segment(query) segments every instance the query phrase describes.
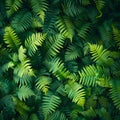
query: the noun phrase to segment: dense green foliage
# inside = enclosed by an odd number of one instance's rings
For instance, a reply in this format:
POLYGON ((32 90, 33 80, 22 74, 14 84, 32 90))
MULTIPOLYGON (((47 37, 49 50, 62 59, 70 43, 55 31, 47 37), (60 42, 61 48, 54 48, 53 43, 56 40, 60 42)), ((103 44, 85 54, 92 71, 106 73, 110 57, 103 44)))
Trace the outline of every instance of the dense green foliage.
POLYGON ((0 0, 0 120, 120 120, 120 22, 120 6, 120 0, 0 0))

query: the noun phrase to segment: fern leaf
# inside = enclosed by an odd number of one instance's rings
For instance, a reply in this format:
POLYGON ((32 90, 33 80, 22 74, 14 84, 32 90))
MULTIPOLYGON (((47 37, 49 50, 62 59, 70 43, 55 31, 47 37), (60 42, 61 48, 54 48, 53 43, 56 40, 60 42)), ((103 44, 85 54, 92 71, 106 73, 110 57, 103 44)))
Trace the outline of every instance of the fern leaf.
POLYGON ((62 80, 66 78, 70 75, 70 72, 64 67, 64 63, 58 58, 54 58, 50 61, 45 61, 45 66, 50 70, 48 71, 53 73, 52 74, 56 76, 58 79, 58 80, 62 80))
POLYGON ((78 15, 79 15, 80 11, 79 7, 78 9, 78 4, 76 4, 76 1, 64 0, 63 3, 62 7, 64 12, 66 13, 64 14, 68 14, 66 15, 74 17, 78 15))
POLYGON ((91 65, 84 67, 81 71, 80 73, 79 71, 80 79, 80 83, 84 85, 91 86, 96 86, 97 85, 97 81, 99 78, 99 72, 97 68, 93 65, 91 65))
POLYGON ((68 95, 68 98, 72 99, 72 101, 79 105, 83 107, 85 102, 85 92, 83 88, 82 89, 82 85, 78 84, 78 83, 73 81, 69 81, 68 84, 65 85, 65 89, 68 95))
POLYGON ((55 11, 52 7, 52 9, 48 9, 48 11, 46 13, 43 27, 43 32, 47 33, 49 36, 49 34, 53 34, 54 32, 55 27, 55 23, 57 19, 58 10, 56 9, 55 11))
POLYGON ((63 85, 60 85, 57 89, 56 91, 63 96, 66 96, 66 92, 65 89, 63 85))
POLYGON ((6 27, 5 29, 4 40, 7 45, 7 47, 11 48, 9 49, 17 50, 19 47, 21 43, 20 40, 14 30, 10 27, 6 27))
POLYGON ((14 66, 14 65, 13 61, 11 61, 7 63, 2 66, 2 71, 8 71, 9 68, 13 68, 14 66))
POLYGON ((71 20, 65 17, 59 17, 56 23, 57 26, 61 34, 65 36, 65 37, 70 39, 72 42, 73 37, 75 33, 74 30, 74 26, 72 22, 70 21, 71 20))
POLYGON ((76 58, 80 57, 80 50, 77 46, 73 45, 70 45, 67 49, 65 53, 65 61, 75 60, 76 58))
POLYGON ((93 118, 97 116, 96 112, 91 106, 90 109, 89 109, 85 111, 80 112, 82 115, 89 119, 93 118))
POLYGON ((85 23, 87 24, 82 25, 80 29, 79 31, 78 29, 78 37, 79 35, 82 39, 86 39, 90 30, 91 30, 91 24, 89 23, 85 23))
POLYGON ((48 95, 47 93, 47 95, 43 97, 43 101, 42 106, 43 113, 46 119, 47 116, 53 112, 55 112, 56 108, 60 105, 61 101, 61 99, 57 96, 49 93, 48 95))
POLYGON ((5 4, 6 4, 6 8, 7 16, 9 17, 17 11, 18 11, 21 6, 22 6, 23 0, 7 0, 5 4))
POLYGON ((119 30, 113 26, 113 29, 114 39, 116 42, 120 50, 120 30, 119 30))
POLYGON ((56 111, 49 116, 48 115, 49 120, 68 120, 65 115, 65 114, 57 110, 58 111, 56 111))
POLYGON ((102 14, 102 10, 105 4, 105 1, 103 0, 94 0, 94 1, 96 5, 96 7, 99 12, 99 16, 97 16, 97 18, 101 17, 103 13, 102 14))
POLYGON ((17 14, 16 15, 11 22, 11 26, 17 31, 15 32, 22 32, 28 29, 30 26, 32 20, 32 16, 30 12, 22 11, 21 11, 17 14), (18 26, 19 26, 19 27, 18 28, 18 26))
POLYGON ((37 14, 37 15, 41 14, 41 13, 46 11, 48 6, 47 2, 45 1, 47 0, 32 0, 30 1, 33 12, 37 14))
POLYGON ((29 59, 25 59, 25 60, 18 64, 14 69, 14 77, 15 83, 19 83, 20 87, 22 85, 27 85, 30 81, 32 76, 34 76, 34 73, 30 63, 30 60, 29 59))
POLYGON ((113 84, 111 89, 110 90, 110 96, 113 101, 113 102, 116 107, 116 108, 120 110, 120 82, 119 81, 115 81, 114 84, 113 84))
POLYGON ((56 34, 56 35, 49 37, 49 41, 46 41, 46 49, 48 49, 46 54, 48 58, 50 58, 56 56, 60 51, 63 47, 64 41, 65 38, 60 34, 56 34))
POLYGON ((15 97, 12 97, 14 104, 15 102, 16 107, 17 108, 15 108, 18 113, 23 116, 27 114, 30 110, 30 108, 23 102, 25 101, 22 101, 15 97))
POLYGON ((26 53, 26 49, 24 48, 22 47, 24 46, 20 46, 20 48, 18 50, 18 55, 19 59, 21 62, 25 60, 27 57, 25 54, 26 53))
POLYGON ((44 76, 40 76, 37 80, 36 87, 41 90, 46 94, 48 92, 49 86, 52 81, 50 77, 44 76))
POLYGON ((89 44, 90 52, 92 54, 92 58, 94 61, 95 62, 99 65, 110 65, 114 62, 113 61, 110 55, 110 51, 106 50, 108 49, 103 49, 103 45, 89 44))
POLYGON ((40 33, 33 33, 32 35, 28 37, 25 41, 25 45, 28 51, 28 53, 31 57, 34 53, 35 55, 35 53, 37 50, 38 49, 37 46, 42 46, 42 44, 45 39, 45 33, 44 35, 40 33))
POLYGON ((26 86, 22 86, 22 87, 18 89, 17 93, 18 97, 20 100, 24 100, 24 101, 33 95, 34 95, 33 91, 28 87, 26 86))

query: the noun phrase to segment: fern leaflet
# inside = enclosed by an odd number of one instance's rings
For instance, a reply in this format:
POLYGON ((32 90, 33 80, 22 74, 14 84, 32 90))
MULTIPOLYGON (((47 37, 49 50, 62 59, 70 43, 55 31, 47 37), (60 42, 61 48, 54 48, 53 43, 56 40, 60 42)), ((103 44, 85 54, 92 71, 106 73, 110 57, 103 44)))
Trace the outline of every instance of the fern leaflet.
POLYGON ((85 102, 85 92, 83 88, 82 89, 82 85, 78 84, 78 83, 73 81, 69 81, 68 84, 65 85, 65 89, 67 93, 69 98, 73 100, 72 101, 79 105, 83 107, 85 102))
POLYGON ((21 43, 20 40, 14 30, 10 27, 6 27, 5 29, 4 40, 8 47, 14 50, 17 50, 21 43))
POLYGON ((18 97, 20 100, 24 100, 25 102, 25 100, 35 94, 33 92, 29 87, 25 86, 22 86, 22 87, 18 89, 17 93, 18 97))
POLYGON ((61 102, 61 99, 57 96, 50 93, 45 96, 43 98, 42 108, 45 118, 50 114, 53 112, 55 112, 56 108, 58 107, 61 102))
POLYGON ((42 44, 45 39, 45 33, 44 35, 39 33, 33 33, 32 35, 28 37, 25 41, 25 45, 28 51, 28 54, 31 56, 36 52, 38 48, 36 47, 38 46, 42 46, 42 44))

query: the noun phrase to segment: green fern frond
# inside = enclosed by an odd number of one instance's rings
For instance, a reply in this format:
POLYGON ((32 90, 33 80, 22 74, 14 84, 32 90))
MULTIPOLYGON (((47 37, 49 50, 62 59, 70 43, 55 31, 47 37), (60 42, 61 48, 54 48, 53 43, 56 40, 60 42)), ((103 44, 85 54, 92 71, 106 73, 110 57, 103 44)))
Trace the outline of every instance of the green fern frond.
POLYGON ((45 61, 45 66, 50 70, 48 71, 53 73, 52 74, 56 76, 58 79, 58 80, 62 80, 66 78, 69 78, 67 77, 71 74, 70 73, 65 67, 64 64, 60 59, 61 58, 56 57, 58 58, 54 58, 50 61, 45 61))
POLYGON ((116 42, 120 50, 120 30, 119 30, 113 26, 113 31, 114 39, 116 42))
POLYGON ((27 114, 30 110, 30 108, 22 101, 15 97, 12 97, 12 99, 16 106, 16 108, 15 108, 18 113, 23 116, 27 114))
POLYGON ((41 14, 41 13, 46 11, 48 7, 47 1, 45 0, 31 0, 30 2, 33 12, 38 15, 41 14))
POLYGON ((77 5, 75 0, 75 3, 74 1, 66 0, 65 0, 64 0, 62 6, 63 10, 65 13, 66 14, 69 16, 75 17, 75 16, 79 15, 80 11, 80 10, 77 5))
POLYGON ((62 95, 62 96, 66 96, 67 95, 65 90, 64 85, 60 85, 57 89, 56 92, 62 95))
POLYGON ((69 61, 74 60, 79 57, 80 57, 81 53, 79 52, 81 52, 79 48, 77 46, 73 44, 73 45, 68 46, 68 47, 65 53, 65 61, 69 61))
POLYGON ((79 72, 80 78, 80 83, 84 85, 91 86, 96 86, 97 85, 97 81, 99 78, 99 73, 100 75, 98 68, 93 65, 88 65, 90 66, 82 67, 84 68, 80 71, 82 72, 79 72))
POLYGON ((15 15, 11 22, 11 26, 17 31, 15 32, 22 32, 28 29, 29 28, 32 21, 32 16, 30 12, 23 11, 19 11, 21 12, 17 12, 19 13, 15 15), (19 27, 18 28, 18 26, 19 26, 19 27))
POLYGON ((25 54, 26 53, 26 49, 24 48, 22 47, 24 46, 20 46, 20 48, 18 50, 18 57, 21 62, 25 60, 27 57, 25 54))
POLYGON ((52 9, 48 9, 48 11, 46 13, 43 27, 43 32, 47 33, 49 35, 50 34, 54 34, 55 30, 54 32, 55 27, 55 23, 57 19, 57 17, 59 10, 58 12, 57 7, 55 11, 53 7, 52 9))
POLYGON ((7 15, 9 17, 21 8, 23 1, 24 0, 6 0, 6 3, 5 3, 7 15))
POLYGON ((21 101, 23 100, 24 101, 30 97, 34 95, 34 93, 30 88, 26 86, 22 86, 22 87, 18 89, 17 93, 18 97, 21 101))
POLYGON ((31 57, 34 53, 35 55, 35 51, 36 52, 38 48, 36 47, 41 46, 42 46, 43 41, 45 40, 46 36, 45 34, 37 33, 33 33, 32 35, 28 37, 25 41, 25 47, 27 48, 28 52, 28 53, 31 57))
POLYGON ((91 107, 89 107, 91 108, 85 111, 79 112, 86 118, 91 119, 97 116, 97 114, 95 110, 91 107))
POLYGON ((72 99, 73 102, 83 107, 84 107, 85 99, 85 92, 83 88, 82 89, 82 85, 81 85, 76 82, 72 81, 68 81, 68 84, 65 85, 65 89, 68 95, 68 98, 72 99))
POLYGON ((7 63, 2 66, 2 71, 5 71, 3 72, 8 71, 9 68, 13 68, 14 66, 14 65, 13 61, 11 61, 7 63))
POLYGON ((117 81, 115 81, 114 84, 113 84, 111 89, 110 90, 110 96, 113 102, 116 107, 116 108, 120 110, 120 84, 119 80, 117 81))
POLYGON ((34 28, 39 28, 43 27, 43 24, 41 20, 38 16, 34 16, 33 18, 32 16, 31 23, 31 28, 36 29, 34 28))
POLYGON ((65 115, 65 114, 57 110, 58 111, 56 111, 49 116, 48 119, 51 120, 68 120, 65 115))
POLYGON ((89 44, 90 52, 92 54, 92 58, 94 62, 95 62, 99 65, 111 65, 113 63, 113 59, 111 58, 110 51, 106 50, 108 49, 103 49, 103 45, 89 44))
POLYGON ((29 59, 25 59, 25 60, 18 64, 14 69, 14 77, 15 83, 19 84, 17 83, 19 83, 20 87, 22 85, 27 85, 30 81, 32 76, 34 76, 34 74, 33 70, 31 66, 30 60, 29 59))
POLYGON ((65 40, 65 39, 61 34, 57 34, 48 38, 50 39, 47 41, 46 42, 46 47, 47 51, 46 55, 48 59, 57 55, 63 47, 65 40))
POLYGON ((52 81, 51 77, 45 76, 40 76, 37 80, 36 85, 37 89, 39 89, 45 93, 46 94, 48 92, 50 84, 52 81))
POLYGON ((59 17, 56 23, 57 26, 61 34, 65 36, 65 37, 70 39, 72 42, 73 37, 75 33, 74 30, 74 26, 72 22, 73 21, 69 21, 71 20, 66 17, 59 17))
POLYGON ((50 93, 45 96, 43 98, 42 108, 45 119, 46 117, 47 119, 48 115, 54 112, 55 112, 56 108, 60 105, 61 101, 61 99, 57 96, 50 93))
POLYGON ((64 0, 62 4, 62 6, 64 13, 68 16, 75 17, 80 15, 82 6, 86 6, 90 4, 90 1, 88 0, 64 0))
MULTIPOLYGON (((66 64, 66 68, 72 73, 77 73, 78 71, 78 67, 79 69, 78 63, 76 61, 78 60, 73 60, 71 61, 67 61, 66 64)), ((71 76, 71 78, 75 76, 73 75, 74 76, 71 75, 70 74, 69 79, 71 76)), ((76 76, 76 78, 77 78, 77 77, 76 76)))
POLYGON ((73 109, 70 114, 70 115, 72 119, 72 120, 76 120, 78 118, 79 114, 79 110, 77 109, 73 109))
POLYGON ((6 27, 5 30, 4 36, 4 40, 7 45, 7 47, 8 47, 13 50, 17 50, 19 47, 21 43, 20 40, 14 30, 10 27, 6 27))
POLYGON ((90 33, 91 28, 91 24, 89 23, 85 23, 87 24, 82 25, 80 29, 78 31, 78 37, 79 35, 82 39, 86 39, 88 35, 89 31, 90 33))
POLYGON ((99 18, 101 17, 103 13, 102 14, 102 9, 103 9, 105 5, 105 1, 103 0, 94 0, 94 1, 96 5, 96 7, 99 13, 99 16, 96 17, 99 18))

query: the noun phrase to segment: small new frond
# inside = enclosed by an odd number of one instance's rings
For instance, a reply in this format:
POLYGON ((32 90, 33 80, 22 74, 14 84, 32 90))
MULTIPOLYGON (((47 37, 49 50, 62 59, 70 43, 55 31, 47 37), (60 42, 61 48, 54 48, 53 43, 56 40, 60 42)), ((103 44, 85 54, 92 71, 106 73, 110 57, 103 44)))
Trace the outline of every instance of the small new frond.
POLYGON ((57 96, 50 93, 48 94, 47 95, 43 97, 42 110, 45 118, 47 118, 48 115, 54 112, 55 112, 56 108, 60 105, 61 101, 61 99, 57 96))
POLYGON ((95 62, 99 65, 111 65, 113 62, 112 57, 111 59, 110 51, 106 50, 108 49, 103 49, 103 45, 91 44, 89 44, 90 52, 92 54, 92 58, 94 62, 95 62))
POLYGON ((78 83, 73 81, 69 81, 68 84, 65 85, 65 89, 68 95, 68 98, 72 99, 72 101, 79 105, 83 107, 85 102, 85 92, 83 88, 82 89, 82 85, 78 84, 78 83))
POLYGON ((65 53, 65 61, 69 61, 74 60, 79 57, 80 57, 80 52, 81 52, 79 48, 78 47, 74 45, 70 45, 70 47, 69 45, 65 53))
POLYGON ((48 92, 49 88, 50 85, 52 81, 51 77, 45 76, 40 76, 37 80, 36 85, 37 89, 40 89, 42 91, 46 94, 48 92))
POLYGON ((56 56, 60 51, 63 47, 65 40, 65 38, 60 34, 56 34, 56 35, 49 37, 49 41, 46 41, 46 49, 48 49, 46 54, 48 58, 50 58, 56 56))
POLYGON ((34 95, 34 93, 30 88, 26 86, 22 86, 22 87, 18 89, 17 93, 18 97, 21 101, 24 100, 24 101, 30 97, 34 95))
POLYGON ((20 40, 14 30, 10 27, 6 27, 5 30, 4 36, 4 40, 7 45, 7 47, 8 47, 13 50, 17 50, 19 47, 21 43, 20 40))
POLYGON ((103 9, 105 5, 105 1, 103 0, 94 0, 94 1, 96 5, 96 7, 99 13, 99 17, 98 15, 97 18, 101 17, 103 13, 102 14, 102 9, 103 9))
POLYGON ((97 81, 99 78, 99 72, 97 68, 93 65, 88 65, 90 66, 83 67, 83 69, 79 72, 80 78, 80 82, 82 85, 91 86, 96 86, 97 85, 97 81))
POLYGON ((21 0, 6 0, 6 4, 5 2, 7 15, 9 17, 17 11, 19 10, 19 9, 22 5, 23 1, 21 0))
POLYGON ((91 24, 89 23, 85 23, 87 24, 82 25, 80 29, 78 31, 78 37, 79 35, 82 39, 86 39, 91 29, 91 24))
POLYGON ((69 21, 71 20, 66 17, 59 17, 56 23, 57 26, 61 34, 65 36, 65 37, 70 39, 72 42, 73 37, 75 33, 74 30, 74 26, 72 22, 73 21, 69 21))
POLYGON ((35 55, 35 51, 36 52, 38 48, 36 47, 41 46, 42 46, 42 44, 46 37, 45 36, 47 35, 40 33, 33 33, 32 35, 28 37, 25 41, 25 47, 27 48, 28 52, 28 53, 31 57, 34 53, 35 55))
POLYGON ((45 0, 32 0, 30 1, 32 9, 35 14, 40 15, 41 13, 46 11, 48 7, 47 1, 45 0))
POLYGON ((110 96, 113 102, 116 107, 116 108, 120 110, 120 82, 118 81, 116 82, 115 80, 116 84, 113 84, 111 89, 110 90, 110 96))
POLYGON ((3 72, 8 71, 9 68, 13 68, 14 66, 14 65, 13 61, 11 61, 7 63, 2 66, 2 70, 3 72))
POLYGON ((22 47, 24 46, 20 46, 20 48, 18 50, 18 57, 21 62, 25 60, 27 57, 25 54, 26 53, 26 49, 24 48, 22 47))
POLYGON ((120 30, 119 30, 113 26, 113 31, 114 39, 116 42, 120 50, 120 30))
POLYGON ((16 17, 15 15, 13 19, 11 22, 11 26, 18 32, 22 32, 28 29, 30 26, 32 20, 32 16, 30 12, 22 11, 20 11, 17 15, 16 13, 16 17), (19 27, 18 28, 18 26, 19 26, 19 27))

